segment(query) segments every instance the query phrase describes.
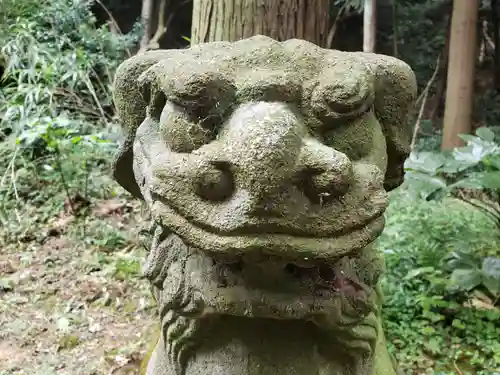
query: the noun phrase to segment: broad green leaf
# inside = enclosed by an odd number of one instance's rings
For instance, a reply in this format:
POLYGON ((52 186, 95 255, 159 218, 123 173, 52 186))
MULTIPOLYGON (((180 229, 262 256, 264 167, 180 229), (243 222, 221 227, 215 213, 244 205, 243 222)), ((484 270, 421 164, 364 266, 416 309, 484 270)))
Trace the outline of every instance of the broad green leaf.
POLYGON ((495 136, 494 132, 490 129, 486 127, 481 127, 476 130, 476 135, 481 138, 481 139, 489 142, 493 142, 495 137, 495 136))
POLYGON ((417 171, 411 171, 407 172, 407 177, 412 179, 417 180, 426 184, 434 189, 442 188, 446 188, 447 186, 446 182, 443 178, 435 176, 432 176, 428 174, 417 171))
POLYGON ((462 289, 469 291, 481 284, 482 280, 482 275, 480 271, 476 269, 455 269, 451 275, 451 282, 462 289))
POLYGON ((484 185, 479 181, 471 177, 457 181, 456 183, 455 183, 448 186, 449 189, 463 188, 474 189, 483 189, 484 185))
POLYGON ((454 319, 452 322, 452 326, 459 329, 465 329, 465 326, 462 321, 458 319, 454 319))
POLYGON ((447 174, 455 174, 462 171, 466 170, 468 168, 477 164, 476 160, 472 162, 470 161, 457 160, 452 157, 446 159, 446 161, 444 165, 440 168, 440 172, 447 174))
POLYGON ((446 189, 446 184, 445 180, 439 177, 435 177, 427 174, 416 171, 407 171, 405 175, 405 186, 409 193, 421 199, 428 199, 429 196, 434 195, 440 190, 446 189))
POLYGON ((441 352, 440 343, 436 338, 430 338, 424 345, 428 351, 432 353, 433 354, 437 354, 441 352))
POLYGON ((482 268, 484 273, 489 276, 495 279, 500 280, 500 258, 492 257, 485 257, 483 261, 482 268))
POLYGON ((494 297, 500 297, 500 279, 498 278, 494 278, 487 275, 483 275, 483 278, 482 283, 494 297))
POLYGON ((477 141, 481 138, 468 134, 458 134, 458 137, 465 141, 469 143, 472 143, 479 142, 477 141))
POLYGON ((436 332, 435 328, 434 328, 431 326, 427 326, 422 328, 422 333, 426 334, 424 335, 429 335, 434 333, 436 332))
POLYGON ((453 156, 456 160, 473 165, 481 162, 485 157, 498 152, 498 146, 494 143, 484 141, 477 137, 469 136, 473 138, 473 141, 468 142, 467 146, 454 149, 452 153, 453 156))
POLYGON ((445 156, 439 153, 427 152, 414 152, 409 155, 411 156, 405 161, 405 169, 428 173, 429 174, 435 174, 441 166, 443 166, 445 162, 445 156))
POLYGON ((493 190, 497 190, 500 189, 500 171, 487 171, 489 172, 485 172, 475 173, 471 175, 471 179, 473 179, 477 182, 484 188, 493 190))
POLYGON ((490 155, 484 160, 483 161, 484 164, 489 167, 493 167, 495 169, 500 170, 500 151, 499 153, 490 155))

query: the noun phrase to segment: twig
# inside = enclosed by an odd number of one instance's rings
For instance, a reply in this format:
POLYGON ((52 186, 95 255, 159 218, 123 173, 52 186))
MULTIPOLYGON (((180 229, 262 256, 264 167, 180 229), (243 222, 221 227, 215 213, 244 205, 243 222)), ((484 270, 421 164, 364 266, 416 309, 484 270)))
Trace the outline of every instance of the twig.
POLYGON ((479 50, 478 61, 478 65, 481 66, 484 60, 485 52, 485 40, 486 39, 482 38, 481 39, 479 50))
POLYGON ((393 34, 393 56, 397 58, 398 56, 398 39, 397 26, 397 8, 396 10, 397 2, 393 0, 392 5, 392 14, 393 34))
POLYGON ((1 188, 4 184, 6 180, 8 171, 10 170, 16 158, 19 149, 17 146, 12 157, 0 182, 0 186, 1 188))
POLYGON ((482 29, 484 38, 490 47, 492 51, 495 51, 495 45, 493 41, 488 34, 487 25, 488 27, 487 21, 483 21, 483 27, 482 29))
POLYGON ((328 34, 326 42, 326 48, 332 48, 333 41, 335 37, 338 22, 340 21, 341 17, 345 12, 346 11, 348 2, 345 2, 339 10, 333 23, 328 34))
POLYGON ((160 49, 159 40, 166 34, 169 27, 177 11, 182 7, 190 2, 192 0, 185 0, 176 6, 170 13, 166 21, 164 20, 165 15, 165 11, 167 8, 167 0, 162 0, 159 7, 158 26, 156 31, 154 35, 150 40, 148 44, 140 49, 138 53, 142 53, 148 50, 160 49))
POLYGON ((69 187, 64 176, 64 174, 60 157, 60 152, 59 148, 55 148, 55 155, 54 160, 60 176, 61 182, 65 191, 68 201, 72 214, 76 216, 76 211, 70 194, 69 187))
MULTIPOLYGON (((103 9, 107 14, 110 20, 118 32, 122 35, 123 35, 123 33, 120 28, 118 24, 112 14, 107 8, 101 1, 102 0, 96 0, 96 1, 103 9)), ((126 51, 129 57, 133 56, 132 55, 129 49, 127 47, 126 51)))
POLYGON ((154 1, 152 0, 142 0, 141 17, 141 22, 143 26, 143 34, 140 43, 140 52, 146 50, 149 44, 151 36, 150 31, 151 33, 151 18, 153 13, 153 9, 154 1))
POLYGON ((464 375, 462 371, 460 370, 455 361, 453 361, 453 365, 455 369, 459 375, 464 375))
MULTIPOLYGON (((149 45, 158 44, 160 39, 165 33, 167 29, 170 18, 167 21, 167 25, 165 22, 165 13, 167 6, 167 0, 161 0, 161 2, 159 6, 158 24, 157 29, 154 35, 151 39, 149 45)), ((173 12, 172 14, 169 16, 172 16, 173 12)))
POLYGON ((440 107, 445 89, 446 87, 449 56, 449 46, 451 30, 451 22, 452 18, 450 14, 447 17, 446 36, 445 41, 442 52, 442 58, 440 62, 440 66, 438 74, 439 75, 436 89, 435 94, 433 98, 434 104, 429 112, 429 119, 431 119, 433 127, 436 127, 438 118, 438 111, 440 107))
POLYGON ((439 70, 439 65, 441 57, 441 53, 437 59, 436 63, 436 67, 432 75, 425 88, 422 92, 417 102, 418 103, 421 98, 422 102, 417 119, 415 125, 412 139, 410 149, 413 150, 415 146, 417 137, 420 127, 420 125, 428 95, 430 89, 436 77, 439 70))
MULTIPOLYGON (((11 180, 14 192, 15 198, 16 198, 16 202, 19 202, 20 199, 19 196, 16 183, 15 170, 15 163, 12 163, 11 166, 11 180)), ((16 217, 19 223, 21 222, 19 214, 17 210, 17 207, 14 207, 14 211, 16 215, 16 217)))
MULTIPOLYGON (((7 179, 7 175, 10 170, 11 174, 11 181, 15 196, 17 201, 19 201, 19 197, 16 184, 15 183, 15 162, 19 148, 17 146, 12 157, 0 182, 0 187, 2 187, 7 179)), ((15 208, 14 206, 14 212, 17 220, 19 224, 21 221, 19 213, 16 206, 15 208)))
POLYGON ((470 205, 483 212, 486 216, 490 216, 495 222, 498 227, 500 223, 499 220, 498 215, 497 215, 484 206, 485 205, 487 206, 487 204, 483 202, 484 204, 479 204, 469 199, 460 191, 457 192, 459 193, 456 193, 455 197, 464 202, 470 205))
MULTIPOLYGON (((88 184, 89 180, 90 172, 89 164, 87 159, 86 158, 84 162, 85 174, 84 193, 84 197, 85 201, 89 201, 88 196, 88 184)), ((85 214, 83 218, 83 227, 82 229, 84 238, 86 236, 87 228, 87 214, 85 214)))
POLYGON ((91 78, 87 76, 85 80, 84 81, 94 100, 101 114, 103 120, 106 122, 107 120, 105 112, 101 105, 96 93, 93 85, 90 79, 91 78))

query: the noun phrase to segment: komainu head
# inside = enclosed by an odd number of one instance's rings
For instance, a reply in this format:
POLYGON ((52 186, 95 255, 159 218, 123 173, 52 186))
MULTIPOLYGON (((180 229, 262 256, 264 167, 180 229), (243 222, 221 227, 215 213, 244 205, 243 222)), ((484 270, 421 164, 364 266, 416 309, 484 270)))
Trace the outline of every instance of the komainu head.
POLYGON ((233 43, 208 43, 187 49, 150 52, 128 60, 118 69, 115 86, 115 97, 118 113, 128 135, 114 164, 114 177, 130 193, 145 201, 151 212, 155 225, 155 235, 146 273, 155 285, 165 317, 168 310, 197 310, 199 315, 222 314, 259 318, 300 319, 331 327, 368 316, 373 309, 374 291, 382 265, 369 246, 383 229, 387 192, 402 183, 404 158, 408 155, 411 132, 406 118, 416 95, 415 76, 407 65, 395 58, 363 53, 348 53, 323 49, 301 40, 278 41, 258 36, 233 43))

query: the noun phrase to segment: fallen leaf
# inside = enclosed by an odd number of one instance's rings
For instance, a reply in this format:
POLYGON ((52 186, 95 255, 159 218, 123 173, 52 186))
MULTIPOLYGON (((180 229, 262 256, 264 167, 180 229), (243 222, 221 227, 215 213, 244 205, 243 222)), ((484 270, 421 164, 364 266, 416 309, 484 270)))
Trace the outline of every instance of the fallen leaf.
POLYGON ((124 213, 126 208, 130 208, 126 204, 126 202, 114 199, 110 199, 105 201, 99 202, 93 210, 93 216, 101 218, 116 214, 121 215, 124 213))

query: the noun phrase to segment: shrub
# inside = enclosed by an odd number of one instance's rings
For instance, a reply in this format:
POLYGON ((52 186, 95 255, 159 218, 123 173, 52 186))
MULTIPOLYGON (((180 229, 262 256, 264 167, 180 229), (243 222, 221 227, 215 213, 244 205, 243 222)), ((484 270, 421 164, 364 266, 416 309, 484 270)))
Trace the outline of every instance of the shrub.
POLYGON ((379 248, 386 254, 387 272, 383 282, 386 299, 384 311, 388 341, 391 349, 404 371, 409 374, 436 373, 490 374, 500 371, 500 311, 498 307, 500 294, 500 243, 498 223, 498 159, 500 152, 493 133, 486 129, 479 129, 477 136, 464 136, 467 142, 466 146, 447 153, 423 151, 412 154, 406 165, 406 179, 402 187, 391 194, 391 203, 387 212, 387 227, 378 242, 379 248))
POLYGON ((128 51, 138 40, 138 28, 128 35, 116 35, 109 31, 106 26, 98 27, 90 8, 93 2, 82 0, 35 1, 31 0, 3 0, 0 12, 0 19, 3 26, 0 30, 0 63, 3 67, 0 96, 0 219, 3 225, 9 225, 14 234, 23 228, 19 224, 22 216, 31 220, 45 220, 67 203, 73 208, 72 199, 76 194, 88 196, 103 193, 102 178, 106 178, 109 161, 119 135, 116 131, 119 127, 114 124, 114 113, 111 90, 114 73, 118 65, 129 55, 128 51), (27 211, 32 204, 36 207, 48 205, 46 215, 34 217, 17 212, 22 207, 27 211))

